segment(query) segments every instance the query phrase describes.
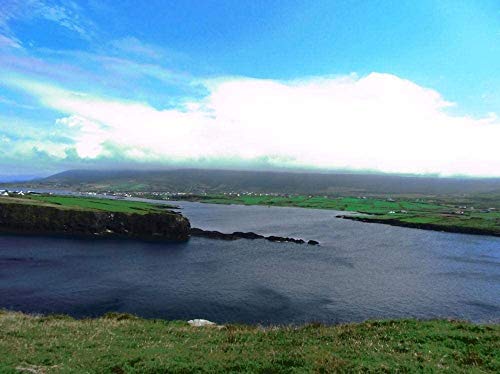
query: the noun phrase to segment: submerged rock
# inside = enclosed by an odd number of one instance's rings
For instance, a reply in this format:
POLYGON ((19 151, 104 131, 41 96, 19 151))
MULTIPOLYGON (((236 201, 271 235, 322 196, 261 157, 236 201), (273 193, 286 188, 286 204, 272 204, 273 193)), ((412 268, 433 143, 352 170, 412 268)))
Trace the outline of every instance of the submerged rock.
POLYGON ((231 235, 233 235, 239 238, 252 239, 250 240, 257 239, 261 239, 265 238, 264 236, 257 234, 253 232, 235 232, 231 235))
POLYGON ((235 240, 241 238, 232 234, 227 234, 216 231, 205 230, 197 228, 191 228, 190 231, 190 235, 193 236, 205 237, 213 239, 226 240, 235 240))
MULTIPOLYGON (((243 232, 223 233, 216 231, 205 230, 198 228, 191 228, 190 232, 191 236, 206 237, 211 239, 228 240, 247 239, 252 240, 259 239, 263 239, 274 242, 290 242, 298 244, 302 244, 307 243, 302 239, 298 239, 287 237, 273 236, 265 236, 251 232, 243 232)), ((309 240, 308 244, 316 245, 320 244, 318 242, 313 240, 309 240)))

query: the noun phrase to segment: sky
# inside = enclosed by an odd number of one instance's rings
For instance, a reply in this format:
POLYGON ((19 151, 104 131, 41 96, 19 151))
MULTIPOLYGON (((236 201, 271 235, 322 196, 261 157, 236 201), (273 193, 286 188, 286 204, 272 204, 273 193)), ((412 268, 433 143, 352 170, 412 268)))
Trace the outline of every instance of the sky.
POLYGON ((69 169, 96 168, 168 168, 177 167, 374 172, 451 176, 500 177, 500 2, 496 0, 370 0, 265 0, 164 0, 130 1, 0 0, 0 177, 43 176, 69 169))

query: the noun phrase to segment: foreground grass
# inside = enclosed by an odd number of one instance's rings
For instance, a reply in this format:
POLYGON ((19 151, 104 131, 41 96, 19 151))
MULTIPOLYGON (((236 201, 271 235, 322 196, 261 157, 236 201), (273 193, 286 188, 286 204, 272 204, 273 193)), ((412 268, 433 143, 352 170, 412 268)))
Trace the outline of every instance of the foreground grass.
POLYGON ((53 206, 63 208, 91 210, 97 210, 119 213, 136 213, 140 214, 165 212, 163 211, 170 206, 147 203, 145 202, 111 199, 67 196, 51 195, 30 195, 21 199, 19 198, 4 198, 0 201, 8 202, 10 200, 23 201, 29 203, 47 206, 53 206))
POLYGON ((416 198, 411 199, 407 198, 389 199, 345 197, 333 198, 318 196, 299 196, 283 197, 279 196, 215 195, 191 196, 186 196, 187 200, 219 204, 263 205, 270 206, 286 206, 321 209, 328 209, 364 213, 374 216, 366 216, 367 220, 372 218, 378 221, 386 220, 425 225, 430 224, 444 230, 450 227, 460 228, 481 230, 494 235, 500 235, 500 201, 468 198, 465 209, 462 202, 452 200, 416 198), (496 210, 485 212, 493 206, 496 210))
POLYGON ((68 317, 40 317, 10 312, 0 312, 0 373, 30 372, 51 373, 67 372, 118 373, 138 372, 142 373, 241 372, 256 372, 275 373, 282 372, 397 371, 500 372, 500 325, 474 325, 466 322, 400 320, 329 326, 313 324, 300 327, 263 328, 258 327, 230 325, 220 328, 213 327, 195 328, 184 322, 170 322, 159 320, 145 320, 126 315, 111 315, 96 319, 75 320, 68 317))

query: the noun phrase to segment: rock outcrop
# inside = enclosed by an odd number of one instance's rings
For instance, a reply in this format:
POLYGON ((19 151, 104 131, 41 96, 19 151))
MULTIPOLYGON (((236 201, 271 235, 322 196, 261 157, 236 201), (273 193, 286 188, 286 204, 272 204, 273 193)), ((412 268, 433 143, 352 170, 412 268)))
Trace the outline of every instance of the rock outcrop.
MULTIPOLYGON (((190 232, 192 236, 204 237, 212 239, 227 240, 250 239, 250 240, 259 239, 263 239, 274 242, 290 242, 298 244, 303 244, 307 242, 302 239, 298 239, 289 237, 271 236, 265 236, 251 232, 243 232, 223 233, 216 231, 205 230, 198 228, 191 228, 190 232)), ((319 242, 310 239, 307 243, 311 245, 319 245, 319 242)))
POLYGON ((158 213, 139 214, 135 213, 117 213, 102 211, 71 209, 25 204, 7 203, 0 205, 0 231, 13 233, 32 234, 45 234, 102 237, 124 237, 151 240, 161 240, 184 241, 188 239, 190 234, 190 222, 179 213, 169 211, 158 213))
POLYGON ((217 326, 217 324, 213 322, 203 319, 192 319, 194 320, 189 320, 188 323, 190 326, 197 327, 205 327, 210 326, 208 327, 213 327, 217 326))

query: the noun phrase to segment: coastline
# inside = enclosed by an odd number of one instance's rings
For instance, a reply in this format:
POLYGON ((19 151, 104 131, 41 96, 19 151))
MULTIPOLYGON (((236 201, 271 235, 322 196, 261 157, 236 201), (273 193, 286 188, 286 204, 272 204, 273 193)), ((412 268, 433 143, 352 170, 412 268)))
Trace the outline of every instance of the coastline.
POLYGON ((454 233, 465 234, 500 237, 500 233, 491 230, 478 228, 454 226, 452 225, 448 226, 429 223, 423 223, 409 222, 393 219, 382 219, 365 216, 343 215, 338 215, 337 218, 351 220, 366 223, 370 223, 383 224, 393 226, 411 228, 424 230, 454 233))
MULTIPOLYGON (((401 215, 400 219, 394 217, 390 217, 385 213, 368 209, 363 209, 353 210, 351 206, 346 210, 338 209, 338 202, 334 199, 318 197, 312 197, 310 200, 315 202, 310 204, 307 200, 297 203, 294 198, 288 199, 280 197, 273 198, 269 201, 267 197, 265 198, 247 201, 232 198, 213 195, 202 196, 196 195, 187 195, 174 200, 179 201, 196 202, 205 204, 228 205, 263 206, 334 210, 343 211, 337 217, 343 219, 353 220, 358 222, 387 224, 387 225, 433 231, 474 235, 489 236, 500 237, 500 225, 492 226, 495 228, 487 227, 480 227, 468 226, 466 222, 460 220, 465 217, 440 213, 441 214, 447 216, 438 224, 430 222, 410 222, 403 220, 411 216, 426 219, 426 214, 422 215, 409 211, 409 214, 401 215), (463 223, 461 224, 448 224, 449 220, 455 220, 455 223, 463 223)), ((157 199, 134 196, 119 200, 114 196, 97 196, 101 199, 108 199, 122 201, 154 201, 154 205, 160 202, 169 203, 169 199, 157 199)), ((67 196, 78 196, 82 198, 89 198, 82 193, 64 190, 57 193, 63 193, 67 196)), ((216 235, 207 234, 203 236, 219 239, 228 240, 231 234, 223 234, 224 237, 216 235)), ((377 200, 388 204, 398 204, 399 202, 390 202, 379 199, 377 200)), ((355 198, 347 198, 358 200, 364 203, 363 199, 355 198)), ((449 208, 449 206, 442 205, 441 208, 449 208)), ((177 207, 169 207, 173 210, 177 207)), ((492 213, 488 215, 497 214, 498 213, 492 213)))
MULTIPOLYGON (((500 237, 500 225, 494 225, 493 228, 489 227, 475 227, 468 224, 467 218, 459 215, 454 216, 442 212, 421 214, 409 211, 406 211, 397 218, 390 217, 386 211, 362 209, 355 210, 351 209, 346 209, 344 214, 337 215, 337 218, 346 219, 360 222, 385 224, 394 226, 444 232, 486 236, 500 237), (423 222, 411 222, 405 221, 408 217, 433 220, 440 217, 441 223, 423 222)), ((255 200, 243 201, 226 198, 220 198, 192 196, 183 199, 184 201, 197 202, 205 204, 211 204, 257 206, 290 207, 298 208, 313 209, 340 210, 334 205, 328 205, 331 203, 336 204, 335 200, 323 198, 319 198, 319 203, 311 206, 302 202, 298 203, 292 199, 278 198, 271 200, 270 204, 268 200, 255 200)), ((486 220, 482 220, 481 224, 486 225, 486 220)), ((390 202, 391 205, 396 202, 390 202)), ((383 200, 377 200, 383 202, 383 200)))
POLYGON ((48 203, 33 202, 27 199, 14 199, 9 198, 0 200, 0 232, 27 235, 46 235, 88 238, 129 238, 147 240, 185 241, 189 239, 190 221, 179 213, 167 210, 161 211, 155 211, 127 212, 89 209, 76 206, 65 206, 48 203))

